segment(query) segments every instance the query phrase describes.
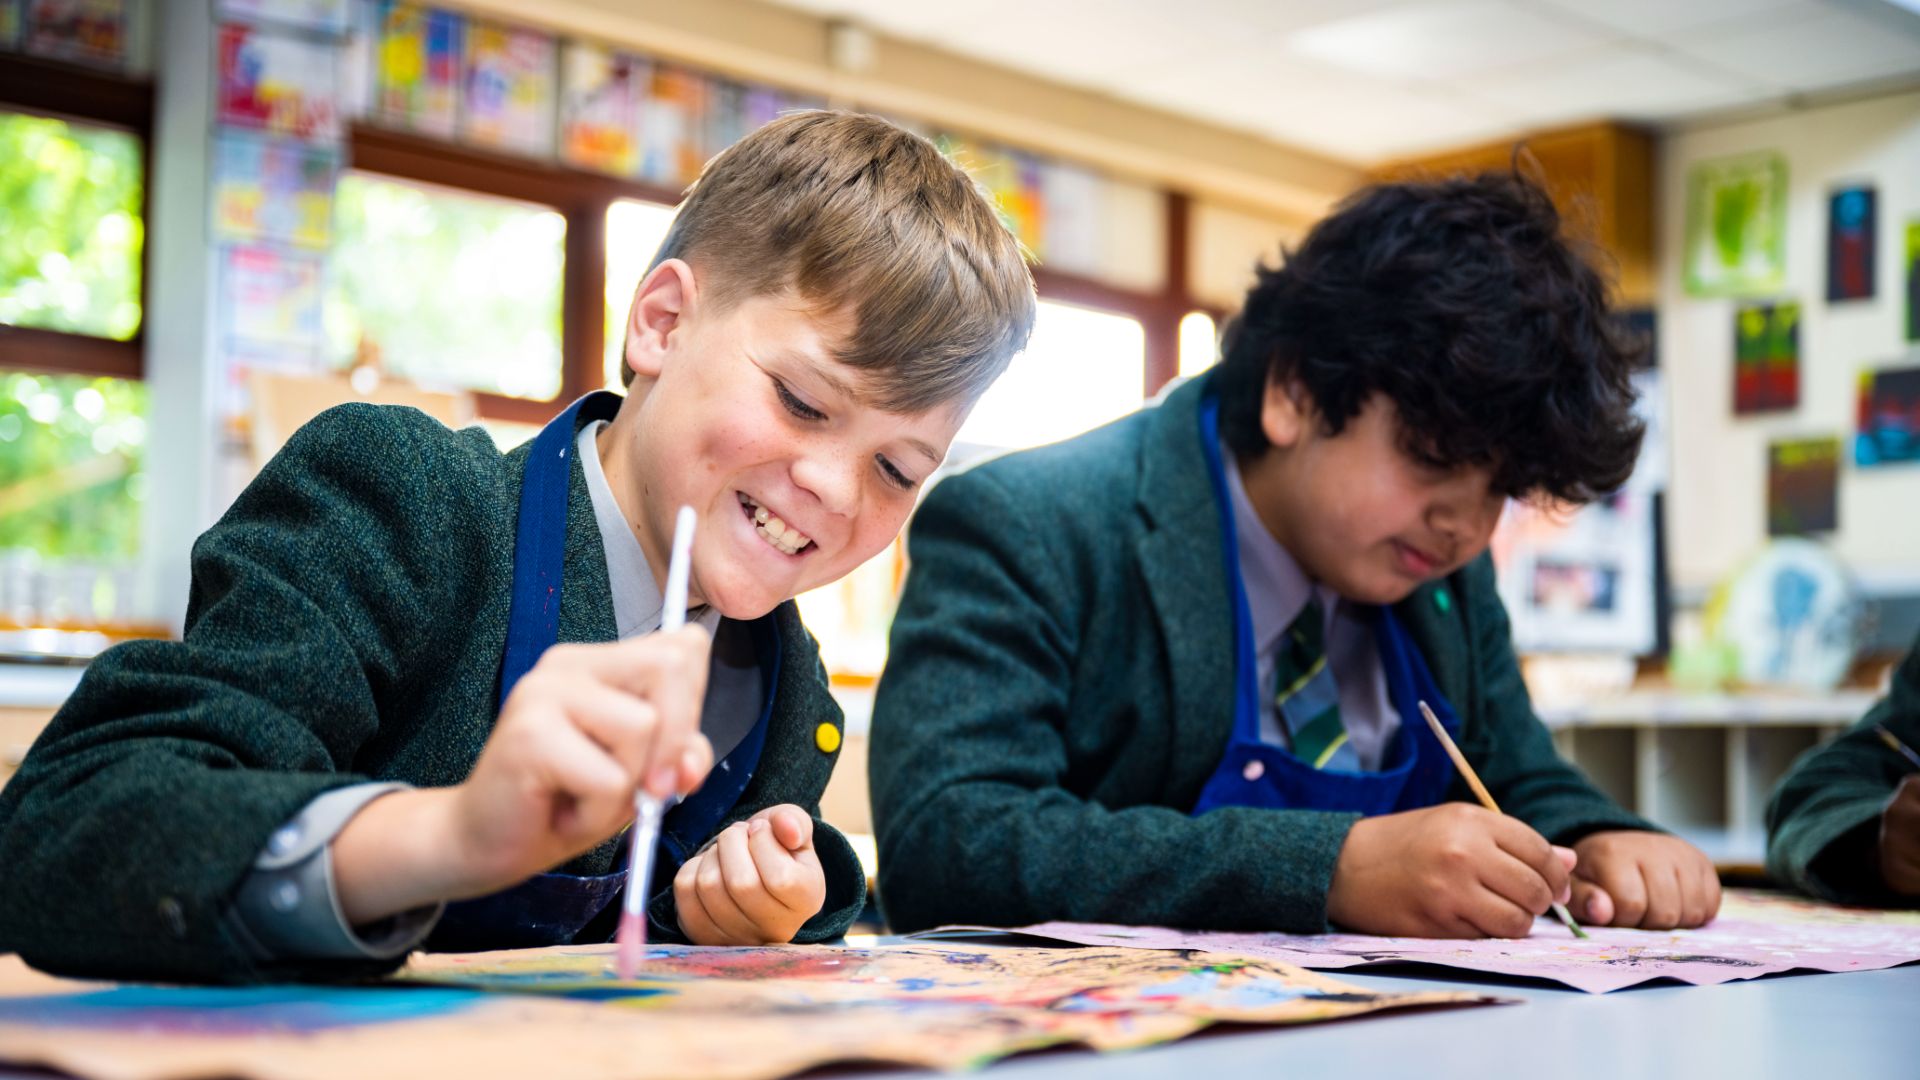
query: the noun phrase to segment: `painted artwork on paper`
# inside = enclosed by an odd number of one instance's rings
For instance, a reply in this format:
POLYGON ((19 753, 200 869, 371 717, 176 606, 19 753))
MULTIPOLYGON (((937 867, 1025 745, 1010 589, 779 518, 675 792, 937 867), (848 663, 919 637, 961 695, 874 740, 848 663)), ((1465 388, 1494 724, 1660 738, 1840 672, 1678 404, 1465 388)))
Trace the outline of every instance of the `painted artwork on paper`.
POLYGON ((319 142, 337 142, 341 135, 336 49, 332 45, 240 24, 225 24, 219 28, 217 119, 223 124, 254 128, 298 139, 319 142))
POLYGON ((127 57, 127 12, 125 0, 26 0, 26 16, 23 40, 24 51, 31 55, 117 70, 125 68, 127 57))
POLYGON ((392 0, 382 0, 377 17, 378 38, 374 58, 374 113, 383 122, 418 132, 447 137, 454 135, 465 24, 460 14, 392 0))
POLYGON ((1694 296, 1735 296, 1778 291, 1785 283, 1787 170, 1784 158, 1774 153, 1758 153, 1700 162, 1689 171, 1683 259, 1686 290, 1694 296))
POLYGON ((25 0, 0 0, 0 49, 13 49, 18 47, 20 41, 22 26, 22 5, 25 0))
POLYGON ((561 73, 560 156, 565 163, 626 178, 638 177, 640 167, 640 131, 642 107, 651 84, 651 63, 642 58, 584 42, 568 41, 563 48, 561 73))
POLYGON ((465 91, 460 116, 461 138, 476 145, 544 157, 553 154, 557 95, 557 42, 553 37, 539 32, 479 21, 470 24, 466 37, 465 91))
MULTIPOLYGON (((1055 922, 1018 928, 1015 933, 1084 945, 1208 951, 1324 969, 1411 963, 1553 981, 1589 993, 1603 993, 1662 978, 1698 985, 1710 985, 1796 970, 1831 972, 1875 970, 1920 960, 1920 912, 1850 909, 1754 890, 1728 889, 1719 916, 1705 928, 1661 932, 1588 926, 1589 940, 1577 940, 1553 917, 1538 919, 1531 935, 1523 939, 1447 940, 1385 937, 1345 933, 1314 935, 1182 931, 1161 928, 1055 922)), ((954 927, 928 932, 934 935, 991 928, 954 927)))
POLYGON ((689 69, 657 63, 652 68, 640 124, 640 174, 643 179, 668 187, 678 187, 694 180, 704 162, 701 153, 709 82, 704 75, 689 69))
POLYGON ((1862 186, 1835 190, 1829 198, 1827 299, 1831 302, 1871 299, 1875 293, 1877 194, 1875 188, 1862 186))
POLYGON ((334 186, 341 165, 338 151, 247 132, 230 131, 219 134, 215 148, 213 207, 214 233, 221 239, 250 243, 271 242, 324 251, 331 244, 334 186))
POLYGON ((324 341, 322 314, 324 260, 318 256, 290 253, 263 246, 222 247, 220 261, 222 339, 228 355, 256 366, 288 367, 304 371, 317 367, 324 341))
POLYGON ((1904 252, 1905 282, 1905 339, 1911 342, 1920 341, 1920 220, 1908 222, 1905 234, 1904 252))
POLYGON ((1743 305, 1735 313, 1735 347, 1734 414, 1745 415, 1791 409, 1798 405, 1800 381, 1800 306, 1796 303, 1743 305))
POLYGON ((285 26, 334 35, 344 34, 349 26, 350 0, 218 0, 215 14, 224 19, 285 26))
POLYGON ((1832 436, 1773 442, 1768 446, 1768 488, 1767 530, 1769 536, 1795 536, 1834 531, 1838 524, 1837 495, 1841 439, 1832 436))
POLYGON ((1855 449, 1855 463, 1863 468, 1920 461, 1920 366, 1863 372, 1861 376, 1855 449))
POLYGON ((563 1075, 580 1080, 626 1080, 694 1076, 733 1080, 771 1080, 830 1063, 868 1062, 942 1069, 971 1069, 1022 1051, 1070 1045, 1120 1051, 1180 1038, 1217 1023, 1304 1024, 1408 1007, 1492 1003, 1478 992, 1378 993, 1270 960, 1121 949, 980 948, 919 943, 869 947, 651 948, 639 979, 624 983, 612 976, 613 946, 417 956, 390 984, 373 987, 164 988, 73 983, 33 973, 12 957, 0 962, 0 1061, 55 1067, 78 1075, 150 1080, 187 1074, 298 1080, 336 1076, 399 1080, 445 1075, 477 1080, 563 1075))

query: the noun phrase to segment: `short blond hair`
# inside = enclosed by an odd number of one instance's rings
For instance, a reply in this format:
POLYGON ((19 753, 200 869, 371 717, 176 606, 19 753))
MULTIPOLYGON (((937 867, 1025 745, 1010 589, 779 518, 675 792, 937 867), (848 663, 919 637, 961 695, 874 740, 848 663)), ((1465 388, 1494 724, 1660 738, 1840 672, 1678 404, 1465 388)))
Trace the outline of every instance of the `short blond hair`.
MULTIPOLYGON (((704 294, 722 310, 749 297, 791 293, 817 312, 852 313, 854 325, 845 340, 833 344, 835 358, 866 374, 872 405, 908 414, 951 402, 976 400, 1027 342, 1035 317, 1034 285, 1020 244, 1001 221, 988 194, 927 140, 876 116, 814 109, 792 113, 762 127, 711 159, 686 196, 652 264, 682 258, 700 274, 704 294)), ((631 384, 632 370, 623 366, 623 382, 631 384)))

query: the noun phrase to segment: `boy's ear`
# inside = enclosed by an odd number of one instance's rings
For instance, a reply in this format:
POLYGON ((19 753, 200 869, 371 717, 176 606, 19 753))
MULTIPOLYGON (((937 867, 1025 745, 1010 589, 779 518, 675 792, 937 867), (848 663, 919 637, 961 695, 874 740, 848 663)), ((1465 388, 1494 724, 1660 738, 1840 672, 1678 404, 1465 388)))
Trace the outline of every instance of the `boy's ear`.
POLYGON ((638 378, 658 378, 663 360, 676 332, 683 329, 694 299, 695 285, 691 268, 684 260, 668 259, 653 268, 637 287, 625 333, 624 360, 638 378))
POLYGON ((1260 419, 1261 428, 1270 444, 1276 447, 1289 448, 1301 441, 1314 421, 1314 410, 1305 388, 1296 380, 1282 378, 1270 372, 1264 383, 1260 419))

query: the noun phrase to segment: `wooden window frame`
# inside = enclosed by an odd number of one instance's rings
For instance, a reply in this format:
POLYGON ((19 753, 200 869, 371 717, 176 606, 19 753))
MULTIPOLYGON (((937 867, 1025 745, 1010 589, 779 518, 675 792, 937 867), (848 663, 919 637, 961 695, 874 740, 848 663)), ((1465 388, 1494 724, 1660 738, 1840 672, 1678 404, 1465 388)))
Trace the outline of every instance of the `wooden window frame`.
POLYGON ((139 138, 141 149, 141 218, 143 225, 139 297, 142 315, 136 334, 124 341, 73 332, 0 324, 0 369, 140 380, 144 375, 144 350, 150 279, 150 213, 155 94, 151 80, 129 78, 8 54, 0 64, 0 108, 96 126, 121 129, 139 138))

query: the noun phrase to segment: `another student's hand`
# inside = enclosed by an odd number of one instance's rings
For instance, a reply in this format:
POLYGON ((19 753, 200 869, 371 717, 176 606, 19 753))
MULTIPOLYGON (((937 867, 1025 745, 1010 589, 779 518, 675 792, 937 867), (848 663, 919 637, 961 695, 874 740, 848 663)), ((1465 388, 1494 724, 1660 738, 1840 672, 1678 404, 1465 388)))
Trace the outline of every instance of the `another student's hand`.
POLYGON ((1457 801, 1418 810, 1361 819, 1350 830, 1337 862, 1328 895, 1328 919, 1346 928, 1381 935, 1421 937, 1525 937, 1531 930, 1535 916, 1547 911, 1553 901, 1567 899, 1573 852, 1555 847, 1519 820, 1457 801))
POLYGON ((1906 776, 1881 814, 1878 850, 1881 875, 1890 890, 1905 896, 1920 896, 1920 773, 1906 776))
POLYGON ((1720 908, 1721 886, 1711 861, 1701 850, 1675 837, 1636 829, 1595 832, 1575 843, 1574 896, 1570 911, 1579 921, 1596 925, 1664 929, 1697 927, 1711 920, 1720 908))
POLYGON ((788 942, 820 909, 825 899, 824 873, 812 843, 813 820, 808 813, 795 805, 778 805, 723 830, 705 849, 681 866, 673 885, 680 930, 697 945, 757 945, 788 942))

